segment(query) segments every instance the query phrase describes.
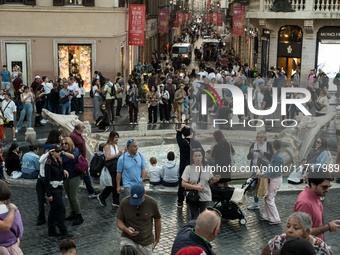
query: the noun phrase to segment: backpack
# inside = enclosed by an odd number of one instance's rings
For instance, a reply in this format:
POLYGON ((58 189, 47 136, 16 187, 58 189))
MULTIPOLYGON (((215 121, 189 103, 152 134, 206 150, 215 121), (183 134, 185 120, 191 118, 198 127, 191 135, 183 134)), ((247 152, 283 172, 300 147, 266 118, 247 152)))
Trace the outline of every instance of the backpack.
POLYGON ((87 158, 84 158, 81 154, 78 158, 78 161, 76 165, 75 166, 75 172, 78 174, 82 174, 86 173, 86 172, 88 169, 88 163, 86 159, 87 158))
POLYGON ((111 88, 111 92, 110 93, 111 97, 115 96, 116 94, 115 86, 114 84, 111 88))
POLYGON ((99 72, 100 81, 100 85, 103 86, 105 85, 105 77, 102 77, 104 76, 100 73, 99 72))
POLYGON ((93 88, 91 88, 90 93, 90 97, 93 98, 94 98, 93 88))
POLYGON ((99 177, 103 168, 104 167, 106 162, 105 155, 99 155, 96 153, 95 153, 93 158, 90 164, 90 175, 93 177, 99 177))

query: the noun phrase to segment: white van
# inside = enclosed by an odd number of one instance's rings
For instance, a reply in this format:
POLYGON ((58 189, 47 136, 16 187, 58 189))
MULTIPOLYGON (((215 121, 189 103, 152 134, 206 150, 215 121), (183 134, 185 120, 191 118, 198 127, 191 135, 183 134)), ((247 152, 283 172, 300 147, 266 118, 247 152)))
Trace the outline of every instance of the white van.
POLYGON ((178 57, 180 51, 184 59, 184 63, 187 65, 190 64, 192 56, 192 50, 193 52, 192 45, 189 43, 177 43, 172 46, 172 51, 173 57, 178 57))
POLYGON ((212 49, 211 48, 213 47, 218 49, 219 47, 219 43, 221 42, 217 39, 205 39, 204 41, 203 39, 202 45, 203 49, 208 48, 212 49))

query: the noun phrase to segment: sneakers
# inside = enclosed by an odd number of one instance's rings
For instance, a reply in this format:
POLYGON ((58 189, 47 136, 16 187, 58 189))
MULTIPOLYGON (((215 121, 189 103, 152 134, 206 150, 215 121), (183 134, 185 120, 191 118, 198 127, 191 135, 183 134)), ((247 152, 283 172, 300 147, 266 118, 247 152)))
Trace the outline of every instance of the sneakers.
POLYGON ((269 221, 267 222, 271 225, 276 225, 280 224, 280 221, 276 222, 273 222, 269 221))
POLYGON ((131 125, 134 123, 130 122, 130 126, 131 125))
POLYGON ((258 203, 254 203, 246 208, 249 210, 256 210, 260 209, 260 207, 258 203))
POLYGON ((269 221, 265 219, 264 219, 261 215, 260 220, 263 221, 269 221))
POLYGON ((40 122, 43 124, 46 124, 48 122, 44 119, 43 118, 40 122))
POLYGON ((119 208, 119 204, 112 203, 112 206, 118 208, 119 208))
POLYGON ((139 123, 135 122, 134 125, 135 123, 135 125, 139 123))
POLYGON ((109 127, 105 127, 104 133, 105 132, 107 132, 110 128, 109 127))
POLYGON ((17 129, 15 129, 15 133, 18 133, 20 131, 17 129))
POLYGON ((106 205, 106 204, 105 200, 102 199, 100 195, 100 193, 97 197, 98 202, 99 200, 100 205, 105 207, 106 205))
POLYGON ((177 203, 177 207, 180 208, 184 207, 183 206, 183 203, 177 203))
POLYGON ((17 142, 17 140, 14 136, 13 141, 13 142, 17 142))
POLYGON ((102 193, 99 192, 96 192, 92 194, 89 194, 89 198, 95 198, 102 193))

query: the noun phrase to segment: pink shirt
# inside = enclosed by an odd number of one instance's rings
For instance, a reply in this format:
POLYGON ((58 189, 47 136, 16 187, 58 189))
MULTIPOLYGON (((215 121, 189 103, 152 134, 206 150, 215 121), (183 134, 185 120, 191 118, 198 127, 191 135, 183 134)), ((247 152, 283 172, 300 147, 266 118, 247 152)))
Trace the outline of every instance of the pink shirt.
POLYGON ((314 75, 310 75, 310 73, 307 77, 307 87, 312 87, 314 79, 314 77, 317 77, 314 75))
MULTIPOLYGON (((300 193, 295 203, 293 212, 304 212, 310 215, 311 218, 313 223, 312 227, 315 228, 320 227, 324 225, 323 218, 323 206, 319 196, 318 196, 314 193, 307 187, 305 187, 305 190, 300 193)), ((322 235, 316 236, 319 238, 323 240, 324 240, 324 234, 320 234, 322 235)))

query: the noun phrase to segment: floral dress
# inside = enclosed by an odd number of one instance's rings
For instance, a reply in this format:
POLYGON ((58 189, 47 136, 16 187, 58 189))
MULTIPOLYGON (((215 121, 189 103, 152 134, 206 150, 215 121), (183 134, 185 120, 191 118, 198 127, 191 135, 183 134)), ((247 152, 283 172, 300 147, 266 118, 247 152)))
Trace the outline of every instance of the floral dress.
MULTIPOLYGON (((333 255, 333 253, 330 248, 324 241, 319 238, 315 237, 314 236, 313 243, 314 244, 312 244, 315 250, 316 255, 333 255)), ((286 242, 287 238, 286 239, 286 234, 282 234, 276 236, 269 241, 268 244, 269 247, 271 252, 281 249, 285 242, 286 242)))

